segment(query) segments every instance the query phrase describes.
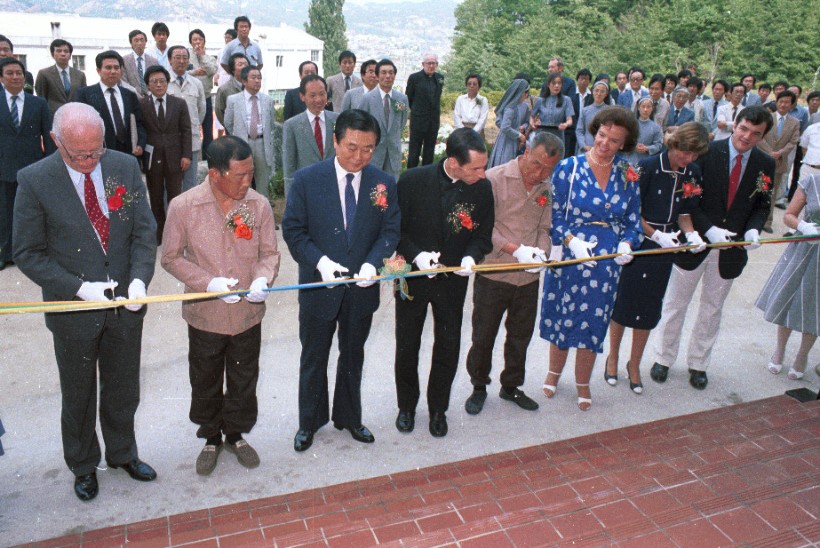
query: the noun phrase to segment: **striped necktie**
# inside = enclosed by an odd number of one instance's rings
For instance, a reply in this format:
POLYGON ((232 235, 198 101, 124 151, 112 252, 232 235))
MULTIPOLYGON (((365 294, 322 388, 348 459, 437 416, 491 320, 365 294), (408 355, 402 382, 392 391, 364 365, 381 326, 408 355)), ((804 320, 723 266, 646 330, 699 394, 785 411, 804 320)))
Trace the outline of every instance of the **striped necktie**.
POLYGON ((11 119, 13 124, 15 128, 19 130, 20 126, 19 114, 17 104, 18 95, 14 95, 10 98, 12 99, 10 111, 11 119))
POLYGON ((347 173, 346 176, 345 199, 345 209, 346 231, 347 241, 349 245, 351 243, 354 226, 354 222, 356 213, 356 197, 352 184, 354 177, 354 173, 347 173))

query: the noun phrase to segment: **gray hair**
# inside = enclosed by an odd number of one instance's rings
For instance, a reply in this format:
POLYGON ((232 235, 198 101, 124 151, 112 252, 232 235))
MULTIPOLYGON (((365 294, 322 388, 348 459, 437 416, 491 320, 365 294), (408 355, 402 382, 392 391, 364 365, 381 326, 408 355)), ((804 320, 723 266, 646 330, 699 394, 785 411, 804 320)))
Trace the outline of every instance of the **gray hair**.
POLYGON ((429 59, 431 58, 435 61, 438 62, 438 58, 436 54, 428 52, 429 53, 425 53, 422 60, 425 62, 429 59))
POLYGON ((558 156, 563 158, 565 149, 563 140, 562 140, 552 133, 546 132, 537 132, 533 138, 527 140, 526 146, 528 150, 532 150, 538 147, 543 147, 548 157, 553 157, 558 156))
POLYGON ((679 86, 674 89, 672 96, 673 100, 676 97, 678 93, 685 93, 688 98, 689 92, 689 91, 687 87, 679 86))
POLYGON ((104 136, 105 129, 103 120, 97 111, 92 107, 83 103, 71 102, 63 105, 55 112, 53 119, 52 129, 57 139, 62 141, 62 136, 65 131, 71 132, 81 129, 98 128, 104 136))

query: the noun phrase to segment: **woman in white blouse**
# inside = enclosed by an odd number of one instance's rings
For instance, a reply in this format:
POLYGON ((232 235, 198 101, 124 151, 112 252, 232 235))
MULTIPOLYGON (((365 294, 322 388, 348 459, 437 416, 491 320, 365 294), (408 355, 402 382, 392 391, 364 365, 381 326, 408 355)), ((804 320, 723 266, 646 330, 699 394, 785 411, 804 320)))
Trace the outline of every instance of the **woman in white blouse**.
POLYGON ((454 128, 468 127, 473 129, 477 132, 484 138, 484 128, 489 110, 487 98, 477 93, 482 86, 482 78, 477 74, 469 74, 464 81, 467 89, 467 93, 458 97, 455 104, 454 113, 454 128))

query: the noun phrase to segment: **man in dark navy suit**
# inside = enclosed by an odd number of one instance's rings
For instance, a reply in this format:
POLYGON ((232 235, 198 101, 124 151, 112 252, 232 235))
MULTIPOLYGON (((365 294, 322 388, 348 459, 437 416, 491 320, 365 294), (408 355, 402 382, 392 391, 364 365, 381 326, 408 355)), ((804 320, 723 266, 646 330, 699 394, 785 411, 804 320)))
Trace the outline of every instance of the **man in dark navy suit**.
POLYGON ((0 81, 5 85, 0 94, 4 100, 0 102, 0 271, 12 262, 12 232, 14 203, 17 189, 17 171, 43 158, 45 154, 55 150, 53 141, 49 137, 51 126, 51 117, 46 100, 24 92, 25 78, 25 68, 22 62, 14 58, 0 59, 0 81))
POLYGON ((331 419, 338 430, 347 429, 355 440, 366 443, 374 442, 373 434, 361 423, 361 378, 364 359, 364 345, 369 334, 373 314, 379 306, 379 289, 372 279, 377 275, 377 268, 395 251, 400 235, 400 217, 395 179, 369 163, 379 138, 380 128, 374 117, 364 111, 353 109, 343 113, 337 118, 334 133, 335 158, 322 161, 295 172, 282 225, 284 239, 299 268, 299 284, 337 281, 337 273, 353 273, 354 278, 364 278, 357 283, 299 290, 299 316, 301 345, 299 399, 299 429, 294 440, 294 450, 301 452, 311 447, 314 433, 331 419), (334 333, 337 327, 340 352, 336 376, 332 417, 329 413, 327 366, 334 333))
POLYGON ((109 50, 97 55, 95 60, 100 83, 82 88, 77 95, 75 100, 92 106, 102 117, 105 127, 105 147, 109 149, 140 157, 146 144, 147 134, 143 124, 142 111, 136 94, 120 85, 123 72, 123 59, 117 51, 109 50), (132 116, 137 135, 132 135, 132 116))

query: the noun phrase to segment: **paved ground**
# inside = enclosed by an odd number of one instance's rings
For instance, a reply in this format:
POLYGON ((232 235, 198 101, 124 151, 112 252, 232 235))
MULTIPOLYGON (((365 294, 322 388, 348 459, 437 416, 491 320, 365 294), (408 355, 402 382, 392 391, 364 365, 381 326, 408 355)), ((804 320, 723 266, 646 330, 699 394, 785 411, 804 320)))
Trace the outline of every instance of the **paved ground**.
MULTIPOLYGON (((689 388, 684 361, 680 358, 665 385, 654 384, 647 374, 653 358, 650 351, 641 364, 646 388, 643 396, 632 395, 623 379, 615 389, 604 384, 600 358, 592 380, 593 410, 584 414, 576 408, 571 367, 561 381, 557 397, 548 402, 539 392, 546 370, 547 343, 536 337, 530 347, 528 377, 524 390, 542 404, 538 412, 525 412, 496 397, 497 383, 490 387, 491 395, 483 413, 475 418, 463 412, 463 403, 470 391, 469 378, 462 366, 455 380, 449 416, 450 435, 434 440, 426 430, 426 406, 420 405, 416 432, 402 435, 393 426, 396 410, 393 376, 394 329, 392 297, 386 289, 368 342, 363 384, 364 422, 378 438, 374 445, 362 445, 329 427, 320 431, 309 453, 295 454, 291 440, 297 428, 298 343, 296 293, 275 293, 268 299, 268 313, 263 325, 262 368, 258 389, 260 412, 257 426, 247 438, 259 452, 263 465, 249 472, 225 453, 212 477, 197 477, 193 464, 202 445, 187 417, 190 394, 187 372, 187 337, 177 303, 152 306, 146 318, 141 386, 143 399, 136 417, 140 456, 156 468, 160 477, 151 484, 136 483, 120 470, 99 470, 100 494, 91 504, 78 501, 72 492, 72 478, 62 459, 59 430, 60 394, 50 335, 39 315, 0 316, 0 331, 4 333, 0 361, 0 415, 8 432, 2 439, 7 454, 0 458, 0 545, 9 545, 347 482, 477 457, 769 397, 799 386, 819 390, 814 367, 820 360, 820 348, 812 351, 805 380, 797 382, 773 376, 764 369, 773 347, 775 330, 752 304, 783 247, 772 245, 753 251, 746 271, 733 287, 709 375, 710 385, 703 393, 689 388)), ((0 273, 0 301, 40 301, 40 291, 13 266, 0 273)), ((158 266, 149 294, 178 293, 183 288, 158 266)), ((296 268, 285 249, 278 285, 296 283, 296 268)), ((431 336, 428 323, 421 358, 423 379, 429 370, 431 336)), ((471 305, 468 301, 462 340, 462 364, 469 344, 471 305)), ((776 210, 775 234, 782 234, 782 211, 776 210)), ((684 346, 688 338, 691 317, 685 327, 684 346)), ((502 362, 502 353, 496 349, 496 366, 502 362)), ((627 350, 624 345, 621 361, 625 365, 627 350)), ((792 356, 797 340, 788 345, 792 356)))

